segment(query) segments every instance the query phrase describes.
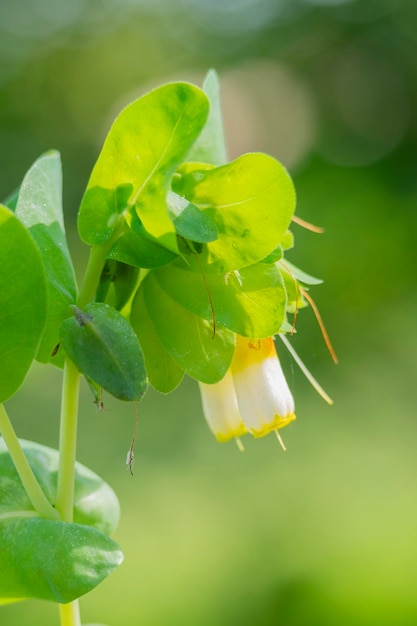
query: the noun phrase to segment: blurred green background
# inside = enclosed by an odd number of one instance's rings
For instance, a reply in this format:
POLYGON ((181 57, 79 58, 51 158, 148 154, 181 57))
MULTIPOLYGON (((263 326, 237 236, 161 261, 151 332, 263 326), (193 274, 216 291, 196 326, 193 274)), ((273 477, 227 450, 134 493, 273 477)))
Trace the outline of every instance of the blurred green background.
MULTIPOLYGON (((280 159, 293 175, 298 193, 297 215, 326 228, 322 236, 294 227, 296 246, 289 259, 326 282, 313 290, 341 362, 336 368, 330 361, 311 310, 301 311, 293 344, 336 403, 332 409, 323 403, 281 348, 283 365, 296 399, 298 420, 283 432, 288 451, 284 455, 274 437, 247 441, 244 455, 232 444, 218 445, 204 423, 196 384, 189 379, 170 397, 149 393, 140 406, 134 478, 126 471, 125 460, 135 425, 132 408, 105 398, 105 412, 97 413, 87 389, 83 389, 78 459, 102 475, 119 493, 123 517, 116 537, 127 555, 123 566, 81 603, 83 620, 117 626, 340 626, 409 626, 417 624, 417 384, 416 379, 417 183, 417 3, 413 0, 71 0, 3 0, 0 4, 0 198, 13 190, 37 155, 52 147, 62 151, 66 223, 77 270, 81 272, 88 250, 76 241, 75 221, 78 204, 110 123, 123 106, 156 85, 175 78, 201 83, 208 68, 215 67, 220 74, 230 157, 249 150, 263 150, 280 159)), ((57 447, 60 372, 35 366, 19 395, 7 404, 19 436, 57 447)), ((55 605, 30 601, 0 608, 0 624, 50 626, 59 623, 55 605)))

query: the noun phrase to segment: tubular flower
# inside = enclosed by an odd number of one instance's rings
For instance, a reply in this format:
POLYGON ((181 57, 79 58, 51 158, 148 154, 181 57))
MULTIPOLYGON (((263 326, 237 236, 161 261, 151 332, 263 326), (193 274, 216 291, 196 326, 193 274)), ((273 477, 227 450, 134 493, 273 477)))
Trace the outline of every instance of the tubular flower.
POLYGON ((204 414, 210 428, 218 440, 224 442, 249 432, 255 437, 260 437, 284 427, 295 419, 294 402, 283 373, 272 338, 256 340, 237 336, 236 349, 231 367, 222 380, 214 384, 199 383, 204 414))
POLYGON ((236 348, 231 367, 234 387, 242 420, 249 431, 254 437, 260 437, 286 426, 296 418, 294 411, 294 401, 281 367, 272 337, 264 339, 254 340, 238 336, 236 348))
POLYGON ((238 405, 231 372, 229 370, 223 379, 217 383, 213 384, 208 384, 199 382, 199 386, 201 394, 203 411, 207 422, 212 432, 220 442, 225 442, 233 438, 237 438, 248 432, 242 420, 238 405))

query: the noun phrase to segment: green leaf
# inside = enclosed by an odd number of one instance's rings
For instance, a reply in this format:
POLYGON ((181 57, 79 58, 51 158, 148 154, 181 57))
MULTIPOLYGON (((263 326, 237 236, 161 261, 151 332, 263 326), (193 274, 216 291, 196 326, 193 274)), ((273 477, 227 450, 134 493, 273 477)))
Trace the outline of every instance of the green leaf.
POLYGON ((130 325, 122 315, 111 306, 101 303, 93 303, 86 306, 84 310, 73 307, 74 317, 66 319, 61 326, 60 338, 66 352, 84 375, 90 378, 114 396, 124 401, 132 401, 141 399, 147 388, 147 382, 142 353, 137 337, 130 325))
POLYGON ((249 266, 261 261, 276 248, 283 238, 293 215, 295 204, 295 191, 291 180, 285 169, 274 159, 264 154, 245 154, 226 166, 210 169, 201 169, 196 165, 186 164, 177 170, 183 175, 172 180, 174 191, 194 204, 213 220, 219 233, 218 239, 206 245, 200 259, 206 271, 213 272, 225 272, 249 266))
POLYGON ((172 261, 178 255, 159 244, 157 240, 149 235, 144 228, 138 216, 134 212, 129 218, 129 225, 121 237, 117 239, 110 252, 109 257, 127 264, 132 265, 138 268, 151 268, 164 265, 172 261))
POLYGON ((105 302, 119 311, 124 307, 132 295, 135 289, 138 280, 139 272, 138 268, 126 264, 109 258, 106 262, 102 272, 99 285, 96 296, 97 301, 101 302, 105 302))
MULTIPOLYGON (((106 535, 115 529, 119 519, 119 503, 113 490, 99 477, 81 464, 76 464, 75 484, 74 525, 42 519, 38 517, 24 489, 4 442, 0 436, 0 603, 28 597, 33 597, 62 602, 70 601, 94 588, 122 561, 122 554, 118 545, 106 535)), ((38 481, 51 504, 55 502, 59 461, 59 455, 57 451, 32 442, 21 441, 21 445, 38 481)))
POLYGON ((145 304, 161 343, 172 358, 184 371, 192 377, 203 382, 212 383, 219 381, 223 378, 231 362, 234 350, 234 333, 218 325, 213 337, 213 322, 192 314, 170 297, 166 293, 159 285, 155 277, 154 272, 150 272, 143 281, 140 288, 143 292, 145 304))
POLYGON ((183 369, 173 360, 165 349, 161 342, 153 324, 145 303, 143 295, 143 289, 139 289, 132 304, 131 317, 131 323, 137 335, 144 354, 145 365, 150 384, 159 392, 167 394, 177 387, 182 381, 184 373, 183 369))
POLYGON ((2 204, 14 212, 17 204, 20 188, 19 186, 18 188, 13 191, 3 202, 2 204))
POLYGON ((22 223, 28 228, 42 255, 47 278, 48 292, 48 309, 46 325, 37 356, 39 362, 52 362, 58 365, 60 357, 56 356, 51 359, 51 355, 59 340, 59 328, 62 322, 68 315, 68 306, 76 301, 76 287, 73 267, 66 240, 62 206, 62 172, 60 156, 58 152, 52 151, 41 156, 30 169, 22 182, 15 213, 22 223))
POLYGON ((45 272, 41 256, 35 243, 28 231, 8 208, 0 205, 0 402, 4 402, 15 393, 22 383, 36 354, 45 324, 47 309, 47 292, 45 272))
POLYGON ((95 244, 106 242, 120 225, 122 211, 135 209, 147 232, 171 251, 177 252, 175 229, 168 215, 166 204, 166 196, 173 174, 202 130, 208 115, 208 101, 204 93, 195 86, 185 83, 172 83, 154 90, 125 108, 115 121, 106 139, 98 160, 94 168, 81 204, 78 220, 79 235, 86 243, 95 244))
POLYGON ((179 261, 166 267, 155 270, 154 274, 159 284, 170 297, 196 315, 211 321, 214 309, 216 322, 241 335, 253 338, 262 338, 271 336, 278 332, 285 316, 286 294, 280 272, 275 265, 258 264, 235 272, 230 272, 225 276, 217 274, 207 274, 205 281, 201 273, 191 270, 196 262, 195 257, 190 257, 188 268, 184 261, 179 261))
POLYGON ((280 268, 287 272, 288 274, 292 275, 295 279, 304 284, 309 285, 315 285, 322 284, 323 280, 308 274, 291 263, 286 259, 280 263, 280 268))
MULTIPOLYGON (((97 475, 80 463, 76 463, 75 472, 74 515, 74 521, 81 524, 92 526, 104 533, 110 534, 116 529, 120 515, 120 509, 117 497, 113 490, 97 475)), ((22 484, 3 440, 0 436, 0 518, 14 515, 17 511, 35 514, 33 507, 22 484)), ((58 451, 30 441, 20 440, 21 445, 32 469, 41 487, 49 501, 54 505, 56 496, 59 461, 59 455, 58 451)))
POLYGON ((186 200, 173 192, 169 192, 167 197, 169 212, 173 221, 177 234, 193 242, 202 243, 212 242, 218 238, 218 234, 216 226, 212 220, 208 216, 186 200))
POLYGON ((210 112, 204 129, 187 156, 187 161, 204 162, 210 163, 216 165, 222 165, 228 162, 224 133, 220 97, 220 86, 218 76, 215 70, 210 69, 206 77, 203 86, 203 90, 207 94, 210 104, 210 112))
POLYGON ((14 598, 35 598, 64 603, 70 602, 92 590, 110 574, 123 561, 123 555, 118 544, 105 534, 90 526, 54 521, 17 514, 16 516, 0 518, 0 544, 1 548, 0 575, 0 596, 14 598))

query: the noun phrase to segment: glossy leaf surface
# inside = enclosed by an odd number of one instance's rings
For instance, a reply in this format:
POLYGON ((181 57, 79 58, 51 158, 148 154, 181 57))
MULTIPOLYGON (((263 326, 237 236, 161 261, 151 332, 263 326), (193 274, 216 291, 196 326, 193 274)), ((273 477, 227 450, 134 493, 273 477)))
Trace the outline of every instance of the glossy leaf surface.
POLYGON ((229 164, 211 169, 200 169, 198 165, 186 164, 178 170, 182 176, 173 181, 174 191, 194 204, 212 219, 217 228, 219 235, 217 240, 207 244, 201 256, 205 270, 211 272, 224 272, 249 266, 260 261, 273 251, 281 241, 289 225, 295 206, 295 194, 292 182, 285 169, 274 159, 264 154, 255 153, 243 155, 229 164))
POLYGON ((200 133, 206 121, 209 106, 207 98, 201 90, 189 83, 171 83, 154 90, 125 108, 115 121, 107 137, 91 176, 80 208, 78 224, 81 239, 90 244, 102 243, 108 240, 120 223, 121 212, 134 208, 148 233, 170 250, 177 252, 175 230, 167 212, 165 196, 169 188, 172 175, 185 156, 200 133))
POLYGON ((61 327, 61 341, 67 353, 83 374, 87 376, 114 396, 122 400, 128 401, 139 400, 147 389, 147 381, 142 352, 136 335, 130 325, 122 315, 111 306, 101 303, 93 303, 86 306, 84 310, 73 307, 74 317, 66 319, 61 327))
MULTIPOLYGON (((115 493, 102 479, 82 465, 76 464, 74 525, 39 518, 28 498, 2 439, 0 438, 0 560, 0 596, 3 600, 30 597, 67 602, 92 589, 112 571, 123 560, 120 548, 106 535, 114 531, 119 519, 119 505, 115 493)), ((59 458, 57 451, 31 442, 21 441, 24 452, 45 494, 51 503, 55 502, 59 458)))

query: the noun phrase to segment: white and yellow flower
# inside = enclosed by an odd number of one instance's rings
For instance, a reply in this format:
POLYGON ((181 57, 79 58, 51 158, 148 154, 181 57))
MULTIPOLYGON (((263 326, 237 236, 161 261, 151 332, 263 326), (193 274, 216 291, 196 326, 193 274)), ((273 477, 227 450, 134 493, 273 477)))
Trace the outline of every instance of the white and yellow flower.
POLYGON ((218 383, 210 385, 200 383, 204 415, 211 429, 219 441, 226 441, 234 437, 238 438, 248 431, 255 437, 260 437, 284 427, 295 419, 293 398, 286 381, 281 367, 272 337, 265 339, 251 339, 237 336, 236 349, 231 367, 224 378, 218 383))
POLYGON ((225 442, 233 438, 238 438, 248 432, 248 431, 242 420, 238 405, 231 372, 229 369, 224 378, 216 384, 208 384, 199 382, 199 386, 202 400, 203 413, 210 428, 213 433, 220 442, 225 442))

